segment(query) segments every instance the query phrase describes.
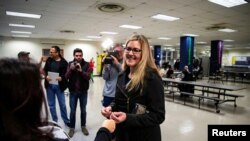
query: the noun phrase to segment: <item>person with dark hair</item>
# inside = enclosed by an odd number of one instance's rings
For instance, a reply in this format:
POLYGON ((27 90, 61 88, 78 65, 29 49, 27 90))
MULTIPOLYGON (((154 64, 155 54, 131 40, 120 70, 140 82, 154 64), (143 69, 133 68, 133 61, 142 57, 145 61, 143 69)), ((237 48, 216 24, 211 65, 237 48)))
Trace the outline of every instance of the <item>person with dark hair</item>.
POLYGON ((70 94, 69 102, 70 104, 70 128, 69 133, 68 133, 70 137, 73 137, 75 129, 76 111, 77 103, 79 99, 80 105, 81 115, 80 115, 82 131, 84 135, 88 135, 89 133, 86 127, 86 118, 87 114, 86 109, 87 102, 90 76, 93 70, 94 69, 90 67, 88 62, 86 62, 83 58, 83 53, 81 49, 78 48, 74 49, 73 54, 74 58, 72 62, 71 60, 67 68, 66 77, 68 80, 68 86, 70 94))
POLYGON ((174 64, 174 70, 180 70, 180 59, 177 59, 175 63, 174 64))
POLYGON ((21 62, 22 61, 30 62, 30 57, 29 56, 30 52, 22 51, 21 50, 18 54, 18 58, 21 62))
POLYGON ((152 53, 148 41, 146 37, 142 35, 133 35, 126 43, 125 52, 124 50, 123 70, 118 77, 116 87, 116 91, 115 98, 113 102, 110 106, 102 108, 101 112, 103 116, 112 119, 116 122, 117 126, 115 132, 115 141, 161 141, 161 130, 160 125, 165 119, 165 112, 164 89, 162 79, 157 68, 153 58, 152 53))
MULTIPOLYGON (((28 62, 32 62, 32 60, 29 55, 30 53, 31 52, 24 51, 20 51, 17 56, 18 56, 18 60, 28 62)), ((43 59, 42 61, 43 57, 42 56, 40 60, 38 64, 37 62, 37 65, 40 69, 43 59)))
POLYGON ((40 71, 36 64, 29 63, 29 62, 22 61, 15 59, 5 58, 0 60, 0 87, 1 91, 0 98, 0 136, 1 140, 16 141, 58 141, 62 140, 66 141, 70 138, 66 135, 60 127, 55 124, 52 124, 48 119, 48 110, 45 97, 41 83, 40 71))
POLYGON ((166 78, 173 78, 174 70, 173 70, 171 65, 168 65, 167 67, 166 78))
MULTIPOLYGON (((47 105, 46 100, 41 83, 41 79, 39 69, 36 64, 9 58, 0 59, 0 87, 1 91, 0 100, 0 138, 4 140, 13 141, 68 141, 70 140, 69 136, 65 133, 63 129, 54 122, 49 121, 49 117, 47 105), (13 85, 16 87, 13 89, 13 85)), ((94 140, 95 141, 111 141, 113 133, 116 127, 115 121, 107 119, 103 121, 102 125, 99 129, 94 140)))
POLYGON ((44 68, 45 82, 45 86, 47 94, 48 103, 50 111, 53 121, 57 122, 58 120, 56 109, 56 97, 57 97, 59 104, 62 119, 67 127, 70 123, 68 116, 67 115, 67 111, 65 101, 65 97, 64 92, 67 87, 67 80, 65 76, 67 69, 68 62, 61 56, 60 52, 60 48, 57 46, 52 46, 50 49, 50 57, 47 58, 44 68))
MULTIPOLYGON (((193 77, 191 76, 193 76, 191 72, 189 70, 189 66, 187 65, 185 65, 183 71, 182 69, 182 74, 183 76, 181 80, 184 81, 193 81, 193 77)), ((180 92, 184 92, 194 93, 194 87, 192 85, 186 84, 179 84, 178 87, 180 91, 180 92)), ((185 97, 187 95, 183 95, 182 93, 180 95, 181 97, 185 97)))

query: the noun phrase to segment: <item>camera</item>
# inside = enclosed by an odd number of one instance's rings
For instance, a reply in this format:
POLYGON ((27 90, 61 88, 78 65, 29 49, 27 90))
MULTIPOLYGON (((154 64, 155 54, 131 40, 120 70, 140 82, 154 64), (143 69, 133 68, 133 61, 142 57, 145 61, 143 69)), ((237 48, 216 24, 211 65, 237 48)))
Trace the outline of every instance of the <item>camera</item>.
POLYGON ((111 55, 115 57, 116 58, 118 58, 119 55, 118 52, 108 52, 108 54, 104 60, 104 64, 112 64, 113 58, 112 59, 111 55))
POLYGON ((73 62, 73 64, 75 67, 75 69, 79 69, 79 65, 78 67, 77 62, 73 62))

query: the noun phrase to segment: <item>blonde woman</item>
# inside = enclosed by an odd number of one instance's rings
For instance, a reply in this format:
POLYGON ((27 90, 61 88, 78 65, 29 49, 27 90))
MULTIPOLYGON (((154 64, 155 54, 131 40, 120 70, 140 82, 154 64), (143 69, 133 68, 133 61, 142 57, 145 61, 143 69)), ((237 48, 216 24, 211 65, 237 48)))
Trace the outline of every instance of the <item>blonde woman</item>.
POLYGON ((165 107, 163 86, 161 78, 158 70, 154 62, 147 38, 142 35, 133 35, 127 41, 124 53, 123 68, 123 72, 119 75, 116 88, 116 92, 115 99, 111 105, 113 105, 102 109, 101 113, 106 117, 112 119, 116 122, 117 126, 115 133, 116 141, 161 141, 161 134, 160 125, 165 119, 165 107))

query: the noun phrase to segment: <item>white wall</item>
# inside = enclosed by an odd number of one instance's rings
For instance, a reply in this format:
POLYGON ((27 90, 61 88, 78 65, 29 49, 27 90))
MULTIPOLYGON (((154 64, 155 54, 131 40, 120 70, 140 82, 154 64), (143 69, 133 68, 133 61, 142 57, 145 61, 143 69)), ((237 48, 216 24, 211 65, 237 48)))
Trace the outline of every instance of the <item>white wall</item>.
POLYGON ((52 46, 57 44, 53 43, 58 43, 60 48, 64 50, 64 58, 68 61, 74 60, 73 59, 73 50, 76 48, 81 48, 83 51, 83 58, 87 61, 89 61, 93 56, 94 58, 96 63, 95 64, 94 74, 96 74, 97 62, 97 56, 96 52, 101 53, 103 52, 101 45, 102 44, 98 42, 70 41, 58 40, 54 40, 48 39, 50 40, 42 39, 33 39, 27 38, 29 39, 23 38, 19 38, 21 39, 15 38, 6 38, 2 37, 1 39, 0 37, 0 58, 7 57, 12 57, 17 58, 17 56, 18 52, 22 51, 26 51, 30 52, 30 57, 38 62, 42 56, 42 49, 48 49, 52 46))

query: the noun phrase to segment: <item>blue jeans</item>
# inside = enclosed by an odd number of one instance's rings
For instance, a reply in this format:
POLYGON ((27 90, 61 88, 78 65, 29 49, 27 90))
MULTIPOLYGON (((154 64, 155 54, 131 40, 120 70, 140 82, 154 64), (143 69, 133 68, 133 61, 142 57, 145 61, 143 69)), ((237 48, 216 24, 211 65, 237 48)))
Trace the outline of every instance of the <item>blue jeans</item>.
POLYGON ((103 96, 103 100, 102 103, 103 101, 102 105, 105 107, 109 106, 114 99, 114 97, 111 97, 103 96))
POLYGON ((70 128, 75 128, 76 112, 77 104, 79 98, 80 105, 80 107, 81 115, 80 113, 81 123, 81 127, 85 127, 86 125, 86 108, 88 95, 87 91, 83 91, 85 92, 70 92, 70 110, 71 108, 70 113, 70 128))
POLYGON ((57 85, 49 84, 46 90, 47 94, 47 98, 49 107, 53 121, 57 122, 58 120, 56 109, 56 101, 55 97, 57 96, 57 97, 59 104, 61 116, 63 120, 66 125, 69 123, 69 119, 68 119, 66 106, 65 101, 65 97, 64 92, 61 91, 59 85, 57 85))

